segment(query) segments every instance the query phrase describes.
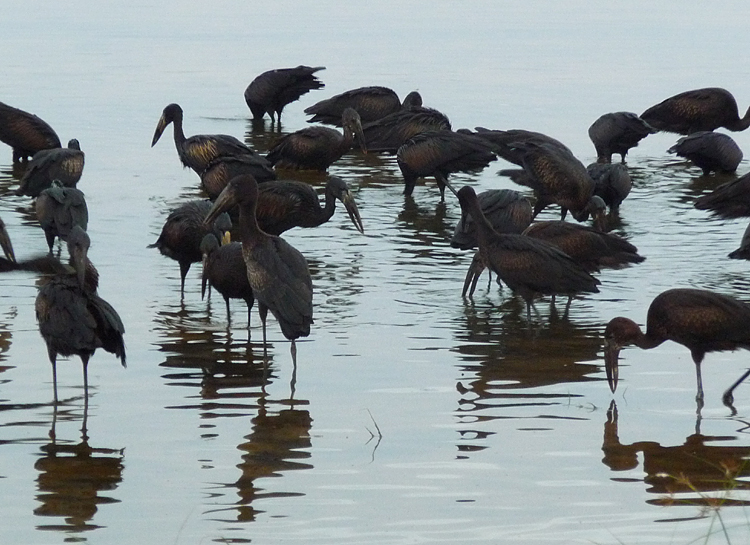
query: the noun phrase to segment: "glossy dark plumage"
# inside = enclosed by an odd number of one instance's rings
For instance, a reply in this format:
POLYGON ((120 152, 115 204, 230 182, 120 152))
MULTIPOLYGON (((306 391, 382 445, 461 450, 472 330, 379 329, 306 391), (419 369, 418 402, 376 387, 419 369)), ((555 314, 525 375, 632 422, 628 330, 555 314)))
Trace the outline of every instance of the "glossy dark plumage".
POLYGON ((594 222, 599 228, 603 228, 605 207, 604 202, 594 195, 595 183, 583 164, 568 150, 546 142, 542 143, 532 140, 511 144, 511 147, 522 154, 522 163, 524 172, 527 176, 511 177, 515 182, 527 185, 533 189, 537 199, 534 209, 534 218, 548 205, 555 203, 561 206, 561 219, 565 219, 568 209, 577 221, 586 221, 590 214, 594 215, 594 222))
POLYGON ((633 112, 615 112, 602 115, 589 127, 588 134, 595 147, 599 163, 610 163, 612 154, 619 154, 623 163, 628 152, 631 148, 636 147, 641 140, 650 134, 659 132, 633 112))
POLYGON ((404 107, 421 106, 422 102, 421 96, 415 91, 406 96, 403 105, 395 91, 389 88, 380 86, 369 86, 349 90, 319 102, 305 109, 305 113, 313 116, 307 121, 340 126, 343 112, 347 108, 351 108, 357 111, 363 124, 377 120, 400 110, 404 107))
POLYGON ((742 151, 733 139, 728 135, 711 131, 698 131, 679 139, 675 145, 668 149, 668 153, 672 153, 690 160, 698 167, 702 169, 704 175, 709 175, 712 171, 735 172, 743 156, 742 151))
POLYGON ((525 152, 524 148, 515 146, 518 144, 531 143, 542 144, 547 144, 551 146, 558 147, 572 154, 568 147, 558 140, 542 133, 520 129, 498 130, 492 130, 481 127, 475 127, 476 135, 489 141, 494 145, 493 149, 498 156, 516 165, 523 166, 523 159, 525 152))
POLYGON ((123 337, 125 330, 119 315, 111 305, 97 295, 98 275, 87 256, 90 241, 88 236, 79 226, 70 231, 67 241, 73 272, 59 273, 41 286, 35 304, 36 315, 40 332, 46 343, 53 370, 54 398, 57 403, 56 359, 58 355, 67 356, 78 355, 82 360, 86 404, 88 397, 87 365, 90 358, 99 347, 115 355, 126 366, 126 356, 123 337))
POLYGON ((201 175, 201 186, 211 200, 215 199, 221 192, 230 180, 238 175, 249 174, 255 177, 258 182, 265 182, 271 180, 275 180, 277 176, 275 171, 265 157, 258 155, 242 155, 238 156, 221 156, 211 161, 201 175))
POLYGON ((172 103, 165 107, 156 127, 152 142, 152 147, 157 143, 168 124, 173 123, 175 145, 180 159, 184 166, 190 168, 200 175, 204 172, 212 161, 221 156, 244 155, 257 155, 253 150, 233 136, 223 134, 207 135, 196 135, 186 138, 183 129, 183 110, 178 104, 172 103))
POLYGON ((444 200, 445 187, 450 187, 447 176, 456 172, 469 172, 482 170, 497 158, 486 140, 475 136, 449 131, 431 131, 417 134, 400 147, 397 152, 397 162, 404 178, 404 195, 408 196, 412 194, 418 178, 433 176, 438 184, 442 200, 444 200))
POLYGON ((335 176, 330 176, 325 187, 325 205, 321 206, 318 195, 312 186, 304 182, 284 180, 267 182, 259 185, 259 190, 256 216, 260 229, 269 234, 278 235, 294 227, 316 227, 328 221, 334 213, 336 199, 340 200, 345 207, 352 222, 359 232, 364 232, 359 211, 353 196, 344 180, 335 176))
POLYGON ((396 153, 398 148, 414 136, 423 132, 451 130, 451 124, 446 115, 434 109, 414 106, 413 107, 403 108, 378 120, 367 123, 363 126, 363 134, 369 151, 381 153, 396 153))
MULTIPOLYGON (((697 383, 697 400, 702 401, 703 393, 700 366, 707 352, 743 349, 750 349, 750 305, 728 296, 705 290, 691 289, 670 289, 654 298, 648 310, 645 335, 636 323, 625 317, 613 318, 605 328, 605 364, 610 388, 614 393, 618 382, 618 354, 623 346, 633 344, 643 349, 653 348, 668 340, 681 344, 689 349, 696 367, 697 383)), ((731 406, 733 390, 750 372, 748 371, 724 393, 724 403, 731 406)))
POLYGON ((207 285, 217 290, 225 300, 227 315, 227 323, 231 322, 229 299, 241 299, 246 302, 248 313, 248 331, 250 327, 251 310, 254 302, 254 296, 248 280, 246 267, 243 256, 242 245, 238 242, 231 242, 221 245, 213 233, 209 233, 202 239, 200 247, 203 257, 202 263, 203 267, 202 272, 201 294, 203 299, 207 285))
POLYGON ((750 126, 750 107, 741 119, 736 100, 730 92, 721 88, 701 88, 680 93, 665 100, 647 109, 640 117, 657 130, 682 134, 688 134, 700 131, 711 131, 721 127, 734 131, 742 131, 750 126))
POLYGON ((347 107, 342 116, 342 132, 328 127, 320 126, 308 127, 282 137, 272 146, 266 157, 270 163, 278 168, 326 171, 329 166, 350 150, 356 141, 363 152, 367 152, 362 133, 362 128, 359 116, 355 110, 347 107))
POLYGON ((258 76, 249 84, 244 93, 245 100, 253 115, 254 119, 262 119, 267 112, 272 121, 280 122, 282 111, 286 105, 297 100, 303 95, 312 90, 323 88, 324 84, 315 76, 316 72, 326 69, 323 67, 312 67, 301 65, 294 68, 277 69, 264 72, 258 76))
POLYGON ((53 129, 45 122, 37 116, 0 102, 0 140, 13 148, 13 162, 24 160, 42 150, 61 147, 61 141, 53 129))
POLYGON ((592 163, 586 167, 587 171, 595 183, 594 191, 594 195, 599 196, 610 209, 610 214, 617 214, 620 206, 624 199, 629 195, 632 188, 632 181, 627 166, 622 163, 592 163))
POLYGON ((42 150, 36 153, 29 162, 26 170, 21 178, 19 187, 16 191, 16 195, 26 195, 32 197, 38 197, 41 192, 51 186, 53 180, 59 180, 62 185, 68 187, 75 187, 82 176, 84 165, 84 153, 80 149, 79 140, 71 139, 68 143, 67 148, 57 148, 42 150))
POLYGON ((282 238, 263 232, 258 225, 256 217, 256 208, 258 200, 258 185, 252 176, 244 175, 232 179, 214 204, 205 221, 210 222, 221 213, 235 206, 239 206, 239 230, 249 283, 256 299, 263 328, 263 341, 266 346, 266 318, 268 310, 276 317, 284 336, 292 341, 291 352, 296 367, 296 338, 308 336, 313 322, 312 289, 312 279, 304 256, 282 238))
POLYGON ((41 192, 35 203, 35 210, 37 218, 44 232, 50 252, 52 252, 55 237, 66 240, 72 229, 77 226, 86 231, 88 222, 88 210, 83 192, 74 187, 63 187, 56 179, 50 187, 41 192))
POLYGON ((628 264, 641 263, 645 258, 639 255, 636 247, 622 238, 614 234, 601 232, 588 226, 561 221, 544 221, 532 224, 523 233, 524 235, 551 243, 559 248, 588 271, 597 271, 603 268, 617 268, 628 264))
MULTIPOLYGON (((486 190, 477 195, 483 214, 497 233, 520 234, 532 223, 532 206, 528 199, 519 192, 508 189, 500 189, 498 190, 486 190)), ((477 247, 476 226, 472 217, 462 210, 461 218, 457 224, 450 242, 451 247, 467 250, 477 247)))
POLYGON ((732 218, 750 216, 750 172, 738 178, 722 184, 717 187, 711 192, 698 198, 694 204, 695 208, 712 211, 715 214, 727 218, 732 218))
POLYGON ((741 242, 740 247, 729 254, 728 253, 728 257, 735 259, 741 259, 750 260, 750 226, 749 224, 743 235, 741 242))
POLYGON ((197 200, 188 202, 171 211, 156 242, 148 246, 149 248, 156 247, 164 255, 178 261, 180 267, 181 285, 181 295, 184 295, 185 278, 192 264, 202 260, 202 253, 200 247, 201 241, 206 234, 212 233, 219 239, 231 228, 231 221, 226 213, 216 219, 218 220, 209 228, 203 223, 212 206, 212 202, 208 200, 197 200))
POLYGON ((597 284, 601 283, 569 256, 550 243, 523 235, 507 234, 500 234, 494 231, 484 216, 476 194, 471 186, 465 186, 456 193, 463 212, 471 215, 477 225, 478 247, 478 257, 473 262, 467 274, 463 291, 464 296, 471 286, 470 296, 473 292, 478 278, 484 268, 490 268, 500 279, 525 300, 529 318, 534 297, 538 295, 565 295, 572 296, 584 292, 598 292, 597 284))

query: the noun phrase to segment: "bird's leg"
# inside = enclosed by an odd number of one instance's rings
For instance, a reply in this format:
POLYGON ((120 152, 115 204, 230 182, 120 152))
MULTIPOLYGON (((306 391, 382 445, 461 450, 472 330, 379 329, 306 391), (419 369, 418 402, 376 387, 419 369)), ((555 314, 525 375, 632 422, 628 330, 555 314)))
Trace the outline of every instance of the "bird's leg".
POLYGON ((229 302, 229 298, 225 298, 226 307, 227 315, 227 321, 228 325, 231 325, 231 318, 229 302))
POLYGON ((296 390, 297 372, 297 358, 296 360, 297 352, 296 343, 294 339, 291 342, 291 346, 290 350, 292 357, 293 363, 293 367, 292 376, 290 384, 290 399, 293 399, 296 390))
MULTIPOLYGON (((180 269, 181 283, 181 298, 184 297, 184 293, 185 279, 191 265, 189 262, 179 262, 180 269)), ((210 291, 209 293, 209 299, 210 297, 210 291)))
POLYGON ((88 381, 87 372, 89 356, 87 355, 83 355, 81 356, 83 367, 84 389, 84 425, 85 423, 85 417, 87 413, 88 407, 88 381))
POLYGON ((268 311, 267 307, 259 302, 258 306, 259 314, 261 319, 262 325, 263 346, 264 354, 264 361, 267 365, 267 358, 266 335, 266 325, 267 311, 268 311))
POLYGON ((56 353, 52 351, 48 351, 49 357, 52 366, 53 382, 53 386, 54 404, 56 408, 58 402, 57 385, 56 362, 56 353))
POLYGON ((696 401, 700 404, 703 404, 704 395, 702 383, 701 369, 699 360, 695 362, 696 367, 697 387, 696 401))
POLYGON ((750 369, 748 369, 741 377, 726 390, 722 397, 724 404, 729 407, 733 410, 733 414, 736 413, 733 406, 732 406, 734 398, 733 397, 733 390, 747 378, 750 374, 750 369))
POLYGON ((567 213, 568 209, 565 207, 561 207, 561 220, 565 220, 567 213))

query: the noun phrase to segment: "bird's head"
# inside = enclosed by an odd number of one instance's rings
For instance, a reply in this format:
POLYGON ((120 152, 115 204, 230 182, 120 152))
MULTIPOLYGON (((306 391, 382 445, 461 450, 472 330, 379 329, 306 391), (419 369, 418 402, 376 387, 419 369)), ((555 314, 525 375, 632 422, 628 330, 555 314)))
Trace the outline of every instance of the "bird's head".
POLYGON ((342 127, 344 131, 353 134, 356 141, 363 153, 367 154, 367 148, 360 117, 356 110, 352 108, 346 108, 342 114, 342 127))
POLYGON ((416 91, 412 91, 405 97, 402 103, 402 108, 417 108, 423 106, 423 101, 420 93, 416 91))
POLYGON ((182 120, 183 112, 180 106, 176 103, 172 103, 165 107, 157 125, 152 141, 152 147, 156 144, 164 131, 169 124, 176 120, 182 120))
POLYGON ((223 213, 238 205, 255 207, 258 196, 258 188, 256 180, 252 175, 245 174, 232 178, 216 199, 212 207, 204 220, 204 225, 209 226, 223 213))
POLYGON ((619 353, 622 347, 634 343, 642 333, 638 325, 630 319, 622 317, 615 317, 606 326, 604 334, 604 345, 605 367, 607 378, 611 390, 614 394, 618 381, 618 363, 619 353))
POLYGON ((336 176, 330 176, 327 186, 333 194, 333 196, 342 202, 351 220, 355 227, 360 233, 364 233, 363 226, 359 210, 352 194, 344 180, 336 176))
POLYGON ((85 283, 85 278, 88 261, 87 255, 90 245, 90 239, 87 233, 80 226, 76 225, 71 230, 67 238, 67 244, 70 257, 70 263, 75 271, 80 287, 83 288, 85 283))

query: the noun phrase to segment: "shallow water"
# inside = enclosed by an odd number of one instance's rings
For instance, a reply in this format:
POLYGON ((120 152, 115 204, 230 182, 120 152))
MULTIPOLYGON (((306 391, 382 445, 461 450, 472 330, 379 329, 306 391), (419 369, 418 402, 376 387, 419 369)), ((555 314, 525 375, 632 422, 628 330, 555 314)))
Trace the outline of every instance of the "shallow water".
MULTIPOLYGON (((544 298, 529 326, 523 302, 481 279, 473 301, 459 295, 471 255, 447 245, 460 211, 451 194, 442 205, 433 179, 418 184, 412 200, 402 197, 403 181, 393 157, 349 154, 330 169, 352 187, 366 230, 360 236, 340 209, 324 227, 292 230, 284 237, 307 256, 314 280, 315 323, 310 337, 298 343, 298 369, 292 398, 290 345, 270 321, 269 376, 264 384, 260 321, 253 312, 249 350, 245 305, 233 301, 230 326, 221 297, 201 301, 199 265, 192 266, 181 302, 178 265, 151 248, 171 207, 201 195, 196 174, 181 167, 169 134, 149 148, 160 110, 171 101, 183 105, 186 134, 225 133, 245 138, 256 150, 265 152, 277 133, 253 129, 242 93, 254 76, 267 69, 303 64, 328 67, 319 74, 327 86, 286 107, 282 133, 305 127, 304 108, 321 99, 361 85, 388 85, 402 96, 413 89, 450 117, 454 127, 523 128, 544 132, 565 142, 585 164, 595 158, 585 130, 602 112, 639 111, 681 90, 718 85, 732 90, 743 110, 750 104, 749 77, 740 67, 749 45, 746 4, 622 3, 594 5, 582 2, 473 3, 469 12, 446 2, 364 5, 319 2, 311 9, 288 1, 258 6, 229 0, 211 4, 98 3, 39 6, 17 2, 5 12, 0 57, 4 66, 0 100, 39 115, 65 140, 78 137, 87 158, 81 188, 90 210, 91 258, 101 274, 99 293, 117 309, 126 325, 127 370, 100 350, 89 367, 88 441, 82 443, 83 394, 80 362, 74 357, 57 365, 61 406, 53 412, 50 364, 33 315, 38 278, 18 272, 0 277, 0 482, 3 543, 279 543, 652 543, 725 542, 718 516, 734 543, 750 537, 747 510, 750 386, 737 389, 734 417, 721 403, 720 394, 747 366, 748 352, 709 354, 703 367, 706 406, 696 419, 694 370, 688 350, 671 342, 651 351, 623 350, 620 387, 612 397, 603 372, 602 330, 611 317, 624 314, 643 324, 650 299, 671 286, 706 288, 748 299, 748 263, 725 258, 738 245, 748 220, 723 220, 693 208, 694 199, 732 176, 701 177, 699 170, 666 154, 675 135, 650 135, 627 159, 635 183, 615 231, 627 237, 647 259, 635 267, 602 271, 600 293, 574 300, 567 315, 544 298), (56 440, 48 437, 56 417, 56 440)), ((28 199, 16 196, 10 149, 0 145, 0 210, 19 257, 41 254, 47 249, 28 199)), ((498 161, 479 174, 456 175, 453 183, 482 189, 518 187, 495 173, 509 164, 498 161)), ((750 132, 731 134, 748 153, 750 132)), ((325 177, 306 174, 300 177, 321 188, 325 177)))

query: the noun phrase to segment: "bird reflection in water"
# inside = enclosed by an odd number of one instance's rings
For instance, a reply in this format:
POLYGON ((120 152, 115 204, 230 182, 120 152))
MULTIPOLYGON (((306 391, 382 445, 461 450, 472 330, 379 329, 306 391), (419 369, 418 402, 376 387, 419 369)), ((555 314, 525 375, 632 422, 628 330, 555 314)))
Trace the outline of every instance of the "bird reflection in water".
MULTIPOLYGON (((601 368, 594 363, 600 350, 599 330, 596 326, 577 325, 561 318, 553 310, 547 327, 529 330, 524 319, 524 304, 519 298, 504 300, 500 305, 480 309, 474 306, 466 307, 464 316, 465 326, 456 329, 461 332, 457 349, 461 357, 460 371, 462 378, 456 386, 460 396, 457 415, 466 423, 477 427, 478 423, 504 418, 545 419, 534 408, 573 403, 582 395, 570 392, 571 388, 549 390, 556 385, 596 380, 601 368)), ((489 434, 481 429, 460 427, 461 441, 458 448, 463 453, 484 448, 481 440, 489 434)))
POLYGON ((236 520, 226 522, 252 522, 261 512, 254 503, 268 499, 301 496, 305 494, 299 492, 285 492, 268 490, 258 485, 258 479, 282 476, 286 471, 312 469, 312 465, 303 461, 310 458, 312 420, 309 411, 295 408, 296 405, 309 403, 305 401, 297 401, 287 407, 276 411, 272 410, 264 395, 260 400, 259 412, 252 420, 252 431, 237 448, 242 452, 242 462, 237 466, 241 472, 239 479, 230 486, 236 486, 239 499, 232 507, 219 509, 218 512, 236 509, 236 520))
MULTIPOLYGON (((613 399, 607 412, 602 448, 604 455, 602 462, 614 472, 631 471, 638 467, 639 454, 642 459, 644 476, 642 480, 647 486, 646 491, 661 496, 647 500, 648 504, 661 506, 680 505, 698 506, 702 509, 694 518, 705 518, 708 513, 721 507, 750 505, 750 499, 743 499, 740 495, 742 491, 750 490, 750 462, 750 446, 721 446, 714 443, 735 441, 736 437, 720 436, 708 436, 700 434, 700 416, 696 425, 696 432, 686 438, 684 444, 675 446, 663 446, 654 441, 639 441, 624 445, 619 440, 617 407, 613 399)), ((627 482, 641 482, 640 478, 614 477, 612 481, 627 482)), ((680 516, 674 520, 686 520, 680 516)))
POLYGON ((67 533, 83 532, 101 528, 91 521, 101 505, 121 502, 109 495, 100 495, 100 492, 112 492, 122 480, 124 449, 99 448, 90 446, 85 426, 81 430, 81 441, 76 444, 56 439, 55 427, 57 415, 57 407, 55 407, 52 428, 50 432, 51 442, 41 447, 42 454, 33 467, 39 472, 37 500, 42 504, 34 509, 34 514, 41 517, 62 517, 65 522, 37 525, 38 529, 55 530, 67 533))
MULTIPOLYGON (((12 340, 12 333, 11 324, 15 319, 18 313, 17 307, 14 306, 4 313, 0 321, 0 373, 1 373, 11 367, 1 364, 7 357, 7 353, 10 348, 12 340)), ((2 384, 3 380, 0 380, 0 384, 2 384)))

